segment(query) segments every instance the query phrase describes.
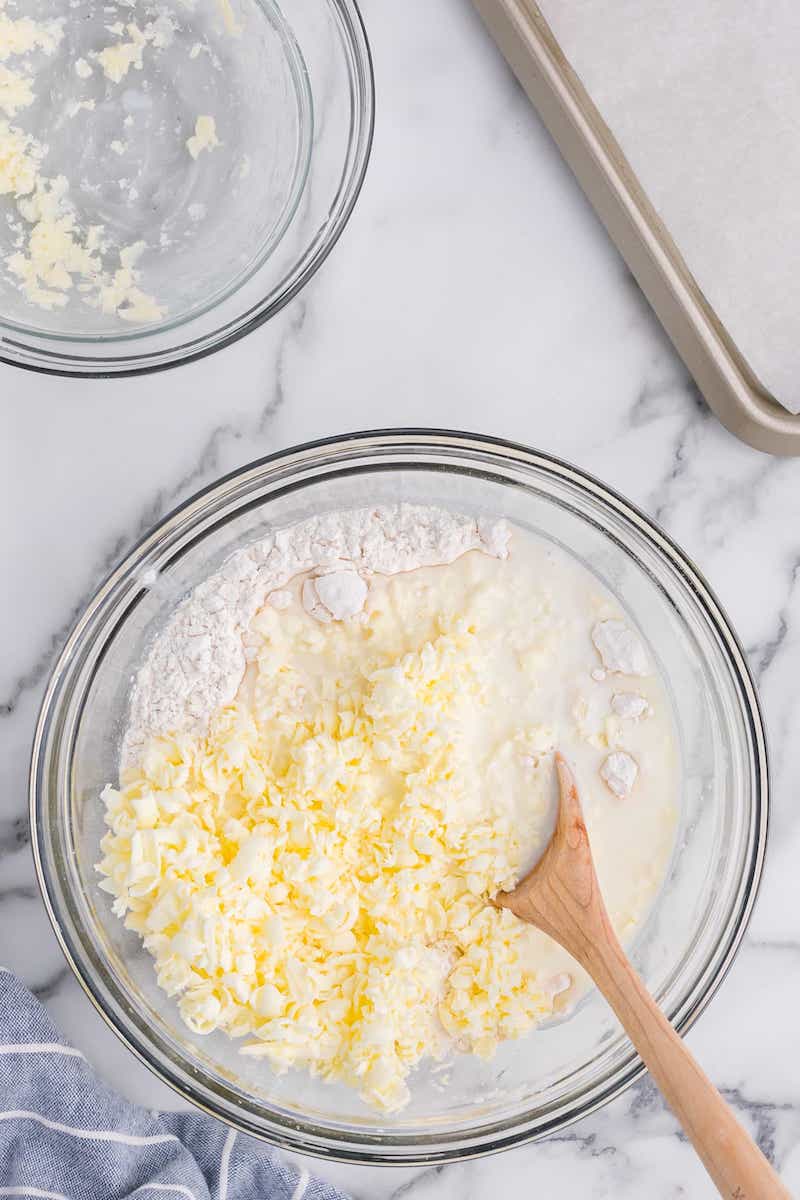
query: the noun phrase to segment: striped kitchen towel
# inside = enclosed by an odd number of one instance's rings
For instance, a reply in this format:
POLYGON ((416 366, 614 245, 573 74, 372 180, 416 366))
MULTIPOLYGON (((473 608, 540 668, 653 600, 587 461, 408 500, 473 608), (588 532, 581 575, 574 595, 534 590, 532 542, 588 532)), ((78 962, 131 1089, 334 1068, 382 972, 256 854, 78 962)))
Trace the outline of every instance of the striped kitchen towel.
POLYGON ((199 1113, 154 1113, 128 1103, 96 1077, 82 1054, 62 1040, 42 1006, 12 973, 0 969, 0 1197, 15 1196, 44 1200, 226 1200, 343 1200, 333 1187, 290 1168, 275 1152, 199 1113))

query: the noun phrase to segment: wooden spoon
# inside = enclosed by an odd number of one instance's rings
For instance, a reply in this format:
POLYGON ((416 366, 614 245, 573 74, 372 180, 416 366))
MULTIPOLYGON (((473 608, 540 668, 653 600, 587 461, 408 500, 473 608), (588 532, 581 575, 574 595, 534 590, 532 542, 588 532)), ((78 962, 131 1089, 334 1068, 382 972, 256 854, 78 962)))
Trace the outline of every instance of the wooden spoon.
POLYGON ((511 893, 499 893, 494 902, 549 935, 567 950, 590 975, 611 1006, 695 1148, 721 1195, 731 1200, 791 1200, 790 1193, 657 1006, 627 958, 611 926, 599 888, 578 792, 572 773, 561 755, 556 755, 560 800, 555 832, 539 862, 511 893))

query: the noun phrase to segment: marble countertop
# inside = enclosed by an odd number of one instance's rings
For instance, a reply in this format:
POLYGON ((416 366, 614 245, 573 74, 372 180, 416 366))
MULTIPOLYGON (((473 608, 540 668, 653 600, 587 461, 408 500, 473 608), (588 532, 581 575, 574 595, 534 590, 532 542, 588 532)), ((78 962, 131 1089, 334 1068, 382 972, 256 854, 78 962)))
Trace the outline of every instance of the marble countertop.
MULTIPOLYGON (((800 653, 800 461, 771 459, 736 442, 712 417, 580 191, 465 0, 407 0, 402 6, 364 0, 364 14, 375 55, 379 112, 373 158, 361 200, 337 249, 303 294, 265 328, 202 363, 145 379, 87 382, 48 378, 0 367, 5 430, 0 456, 6 499, 0 513, 2 653, 0 657, 0 961, 20 973, 105 1077, 143 1104, 175 1107, 177 1099, 128 1053, 97 1017, 64 964, 35 887, 27 826, 26 775, 36 712, 53 657, 97 582, 140 534, 177 502, 224 472, 275 449, 316 436, 381 425, 430 424, 508 436, 565 457, 600 476, 652 514, 702 567, 731 615, 759 682, 770 737, 774 783, 772 834, 762 892, 745 943, 721 992, 689 1036, 689 1044, 789 1183, 800 1190, 800 871, 800 815, 795 781, 800 777, 800 688, 795 655, 800 653)), ((644 1082, 598 1113, 550 1140, 466 1165, 400 1170, 314 1164, 356 1197, 489 1200, 499 1189, 621 1200, 711 1196, 711 1185, 650 1083, 644 1082)))

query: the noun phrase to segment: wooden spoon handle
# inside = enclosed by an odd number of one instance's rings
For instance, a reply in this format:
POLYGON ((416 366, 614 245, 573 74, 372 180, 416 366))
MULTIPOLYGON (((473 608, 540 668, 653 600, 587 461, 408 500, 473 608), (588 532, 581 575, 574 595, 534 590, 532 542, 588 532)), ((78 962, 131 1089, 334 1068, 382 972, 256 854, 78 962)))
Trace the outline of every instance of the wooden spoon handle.
POLYGON ((694 1146, 721 1195, 730 1200, 791 1200, 790 1193, 673 1029, 630 964, 611 925, 598 885, 577 787, 563 756, 555 755, 561 794, 555 833, 538 864, 511 893, 499 893, 494 902, 551 936, 585 968, 610 1004, 694 1146))
POLYGON ((656 1004, 628 960, 609 924, 606 930, 606 938, 596 942, 584 957, 584 964, 615 1012, 700 1157, 722 1196, 734 1200, 791 1200, 790 1193, 761 1151, 739 1123, 734 1114, 656 1004))

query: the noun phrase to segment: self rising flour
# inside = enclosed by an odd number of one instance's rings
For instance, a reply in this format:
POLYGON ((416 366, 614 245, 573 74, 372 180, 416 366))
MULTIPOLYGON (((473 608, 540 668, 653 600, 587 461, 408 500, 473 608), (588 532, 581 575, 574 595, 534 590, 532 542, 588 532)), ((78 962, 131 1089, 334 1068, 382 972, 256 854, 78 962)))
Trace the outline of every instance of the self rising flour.
POLYGON ((159 734, 204 731, 213 712, 233 699, 244 674, 246 659, 242 635, 270 592, 276 592, 276 607, 282 603, 281 590, 288 581, 303 572, 313 572, 316 578, 304 590, 305 606, 317 616, 332 615, 327 605, 346 605, 341 615, 354 615, 353 597, 367 597, 362 577, 373 574, 390 575, 423 567, 450 563, 469 550, 479 549, 499 559, 507 554, 509 532, 505 522, 475 519, 435 507, 399 506, 331 513, 296 524, 233 554, 218 572, 194 589, 159 634, 137 675, 128 725, 123 744, 122 765, 129 766, 148 737, 159 734))

